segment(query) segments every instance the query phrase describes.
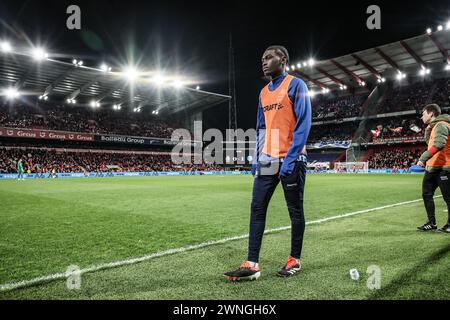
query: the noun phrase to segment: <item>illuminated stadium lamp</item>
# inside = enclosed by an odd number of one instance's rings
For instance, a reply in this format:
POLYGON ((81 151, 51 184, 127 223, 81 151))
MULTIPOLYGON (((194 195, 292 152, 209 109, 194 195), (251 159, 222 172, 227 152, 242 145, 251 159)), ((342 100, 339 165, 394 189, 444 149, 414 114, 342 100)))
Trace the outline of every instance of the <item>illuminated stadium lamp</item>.
POLYGON ((77 64, 80 66, 84 65, 83 64, 83 61, 80 60, 77 64))
POLYGON ((396 79, 400 81, 402 79, 406 78, 406 74, 401 72, 402 71, 398 70, 398 75, 397 73, 396 79))
POLYGON ((432 33, 432 29, 431 28, 427 28, 426 31, 427 34, 431 34, 432 33))
POLYGON ((75 59, 73 59, 72 62, 74 65, 78 65, 77 64, 78 61, 75 59))
POLYGON ((5 89, 3 93, 6 97, 8 100, 12 100, 17 98, 20 95, 16 88, 9 88, 7 89, 5 89))
POLYGON ((9 52, 13 49, 12 48, 9 42, 3 41, 5 42, 2 42, 0 46, 2 51, 5 52, 9 52))
POLYGON ((450 69, 450 65, 448 64, 447 64, 444 69, 447 71, 449 71, 450 69))
POLYGON ((196 90, 200 90, 200 86, 196 86, 196 90))
POLYGON ((295 70, 295 65, 291 65, 291 69, 294 70, 295 70))
POLYGON ((163 75, 159 74, 156 74, 152 79, 151 81, 157 85, 158 86, 160 86, 164 83, 166 79, 163 75))
POLYGON ((286 71, 290 71, 290 69, 287 65, 286 67, 286 71))
POLYGON ((303 62, 303 66, 305 67, 309 64, 307 62, 303 62))
POLYGON ((67 101, 66 99, 67 103, 71 103, 71 99, 67 99, 67 101))
POLYGON ((183 82, 180 80, 176 80, 173 82, 173 86, 178 89, 183 87, 183 82))
POLYGON ((314 90, 310 90, 312 91, 309 91, 308 95, 312 98, 317 94, 314 90))
POLYGON ((425 76, 425 75, 430 73, 430 69, 424 68, 423 68, 419 71, 419 75, 424 76, 425 76))
POLYGON ((383 83, 387 80, 383 77, 381 79, 382 84, 383 83))
POLYGON ((135 81, 138 76, 138 73, 136 69, 132 67, 130 67, 124 70, 124 75, 128 80, 129 81, 135 81))
POLYGON ((96 101, 92 100, 90 103, 90 106, 94 108, 99 107, 100 107, 100 103, 96 101))
POLYGON ((33 58, 38 61, 41 61, 48 58, 48 54, 42 49, 41 48, 37 48, 33 50, 32 53, 33 58))
POLYGON ((443 26, 441 25, 440 24, 437 28, 438 31, 442 31, 443 30, 443 26))
POLYGON ((446 24, 446 30, 450 30, 450 22, 449 20, 446 24))
POLYGON ((308 65, 312 67, 315 63, 315 60, 311 58, 308 60, 308 65))
POLYGON ((155 111, 155 114, 158 115, 159 113, 159 111, 155 111))
POLYGON ((111 71, 111 67, 107 66, 109 65, 103 64, 100 66, 100 69, 104 72, 109 72, 111 71))
POLYGON ((297 68, 301 69, 300 68, 302 67, 301 63, 297 63, 297 68))

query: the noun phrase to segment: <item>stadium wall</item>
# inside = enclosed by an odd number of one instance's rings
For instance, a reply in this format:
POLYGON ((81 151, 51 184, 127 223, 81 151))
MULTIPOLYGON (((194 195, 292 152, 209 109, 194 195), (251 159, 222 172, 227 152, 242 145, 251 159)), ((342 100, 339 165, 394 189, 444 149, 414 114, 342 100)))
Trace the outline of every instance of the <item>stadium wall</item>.
MULTIPOLYGON (((96 173, 98 172, 80 173, 55 173, 56 178, 101 178, 124 177, 165 176, 181 176, 204 175, 251 175, 251 171, 204 171, 195 171, 193 172, 104 172, 96 173)), ((368 174, 423 174, 421 173, 417 173, 402 169, 397 171, 390 169, 369 169, 368 174)), ((24 179, 52 179, 52 173, 36 173, 28 174, 24 173, 24 179)), ((313 170, 307 170, 307 174, 366 174, 363 172, 358 172, 338 173, 334 170, 328 170, 320 172, 316 172, 313 170)), ((0 174, 0 180, 13 180, 17 179, 17 173, 10 173, 6 174, 0 174)))
MULTIPOLYGON (((69 173, 55 173, 56 178, 95 178, 118 177, 126 177, 149 176, 175 176, 198 175, 246 175, 251 174, 251 171, 195 171, 191 172, 109 172, 69 173)), ((40 173, 24 174, 24 179, 41 179, 52 178, 52 173, 48 172, 49 173, 40 173)), ((17 179, 17 173, 9 174, 0 174, 0 180, 12 180, 17 179)))

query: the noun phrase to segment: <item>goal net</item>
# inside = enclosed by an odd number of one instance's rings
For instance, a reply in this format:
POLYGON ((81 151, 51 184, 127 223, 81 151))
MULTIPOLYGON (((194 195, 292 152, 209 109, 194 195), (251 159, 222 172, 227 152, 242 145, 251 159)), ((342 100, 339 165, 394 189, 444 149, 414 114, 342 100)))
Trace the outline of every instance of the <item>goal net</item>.
POLYGON ((334 168, 335 172, 340 173, 338 172, 347 173, 368 173, 368 162, 335 162, 334 164, 334 168))

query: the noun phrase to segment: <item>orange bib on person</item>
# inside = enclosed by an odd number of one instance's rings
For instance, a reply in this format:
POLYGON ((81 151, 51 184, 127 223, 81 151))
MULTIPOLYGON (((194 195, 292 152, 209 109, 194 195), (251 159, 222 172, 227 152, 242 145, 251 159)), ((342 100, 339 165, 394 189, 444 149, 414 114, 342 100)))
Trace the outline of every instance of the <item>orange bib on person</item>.
MULTIPOLYGON (((444 148, 439 151, 435 154, 434 154, 432 158, 427 161, 427 166, 436 167, 450 167, 450 140, 448 139, 447 138, 447 142, 444 148)), ((442 123, 450 127, 450 124, 444 121, 439 121, 433 128, 431 132, 430 137, 428 144, 429 148, 433 146, 434 145, 435 135, 435 129, 437 125, 437 124, 442 123)))
MULTIPOLYGON (((270 156, 277 158, 285 158, 292 143, 293 135, 297 120, 294 111, 293 102, 289 99, 288 90, 291 82, 294 77, 290 75, 287 75, 278 88, 273 91, 269 91, 269 85, 266 85, 263 89, 260 96, 262 110, 264 114, 266 129, 266 134, 264 146, 262 152, 270 156)), ((305 148, 304 147, 301 154, 305 154, 305 148)))

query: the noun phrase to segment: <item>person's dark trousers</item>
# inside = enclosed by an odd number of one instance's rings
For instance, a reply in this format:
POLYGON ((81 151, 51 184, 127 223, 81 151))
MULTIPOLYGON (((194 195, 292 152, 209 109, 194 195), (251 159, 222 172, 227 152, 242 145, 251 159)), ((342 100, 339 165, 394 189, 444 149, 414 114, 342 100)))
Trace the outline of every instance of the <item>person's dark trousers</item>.
POLYGON ((431 223, 436 224, 435 211, 435 205, 433 197, 436 189, 439 187, 441 191, 443 198, 447 205, 448 217, 448 223, 450 223, 450 172, 442 170, 441 171, 431 172, 425 172, 422 185, 422 195, 427 213, 428 219, 431 223))
MULTIPOLYGON (((258 164, 257 174, 254 180, 252 201, 251 206, 250 227, 248 253, 248 261, 258 262, 261 245, 265 227, 267 210, 271 198, 280 180, 277 169, 273 174, 267 174, 260 164, 258 164)), ((291 175, 281 178, 284 194, 288 209, 291 221, 291 256, 300 260, 302 250, 303 238, 305 227, 305 221, 303 207, 303 199, 306 174, 306 163, 298 160, 291 175)))

